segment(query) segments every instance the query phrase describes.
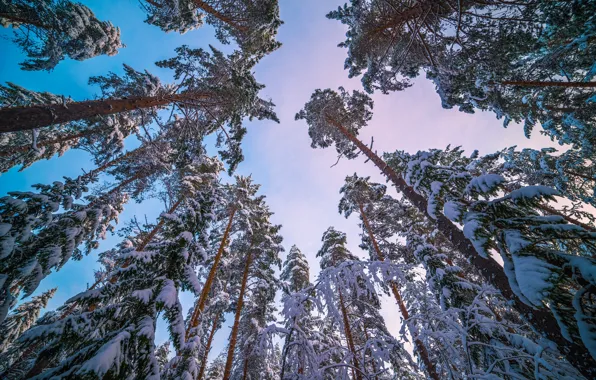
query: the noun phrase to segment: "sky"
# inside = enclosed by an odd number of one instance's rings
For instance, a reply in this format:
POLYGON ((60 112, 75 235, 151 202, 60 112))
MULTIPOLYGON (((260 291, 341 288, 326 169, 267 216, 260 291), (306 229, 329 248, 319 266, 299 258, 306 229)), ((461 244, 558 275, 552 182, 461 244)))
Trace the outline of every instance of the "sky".
MULTIPOLYGON (((350 160, 342 159, 336 166, 337 155, 334 149, 311 149, 305 121, 295 121, 294 116, 303 106, 315 89, 344 87, 349 90, 362 89, 358 78, 349 79, 343 68, 347 50, 336 47, 344 38, 346 29, 339 22, 325 19, 325 14, 345 2, 341 0, 280 0, 281 17, 284 23, 279 31, 279 40, 284 44, 281 48, 263 59, 254 69, 257 80, 266 85, 260 96, 273 99, 280 124, 269 121, 247 122, 248 133, 243 143, 245 161, 240 164, 236 174, 251 175, 261 187, 274 214, 272 222, 283 225, 282 232, 286 253, 294 243, 306 254, 311 267, 311 281, 319 270, 316 253, 320 247, 322 234, 330 226, 347 233, 349 250, 362 257, 368 256, 358 247, 360 230, 356 214, 347 220, 338 213, 339 191, 347 175, 370 176, 373 181, 385 183, 375 166, 361 158, 350 160)), ((127 64, 138 70, 148 70, 166 82, 171 81, 171 73, 154 65, 156 61, 174 56, 174 49, 183 44, 196 48, 207 48, 209 44, 229 53, 234 47, 222 45, 213 36, 213 31, 209 26, 183 35, 163 32, 158 28, 144 23, 144 13, 136 0, 107 1, 103 0, 81 1, 91 8, 100 20, 108 20, 121 29, 122 39, 126 46, 114 57, 101 56, 81 62, 69 60, 62 61, 52 72, 28 72, 18 69, 23 56, 18 47, 11 42, 12 31, 6 28, 0 29, 0 83, 11 82, 35 91, 46 91, 71 97, 76 100, 91 99, 99 93, 98 89, 87 85, 89 76, 104 75, 109 72, 122 73, 122 63, 127 64)), ((513 145, 538 148, 553 144, 536 130, 531 139, 526 139, 521 126, 512 124, 505 130, 492 113, 467 114, 442 108, 432 83, 422 77, 408 90, 388 95, 374 94, 374 116, 368 127, 362 129, 361 138, 367 144, 373 135, 377 152, 403 150, 413 153, 433 148, 444 148, 448 145, 461 146, 470 153, 477 148, 484 155, 513 145)), ((95 166, 86 152, 70 150, 60 158, 39 162, 21 172, 16 168, 0 176, 0 197, 11 191, 29 191, 31 185, 61 180, 63 176, 75 177, 95 166)), ((46 278, 33 295, 38 295, 50 288, 59 287, 48 307, 50 311, 94 282, 93 274, 98 253, 114 246, 119 240, 117 235, 103 241, 99 249, 80 261, 70 261, 59 271, 46 278)), ((155 220, 163 209, 157 200, 149 200, 140 204, 129 203, 120 218, 121 224, 135 216, 155 220)), ((401 327, 397 307, 387 299, 382 311, 390 331, 397 336, 401 327)), ((211 357, 216 356, 227 344, 228 329, 224 328, 216 335, 211 357)), ((160 323, 156 339, 159 344, 167 339, 165 328, 160 323)), ((182 300, 186 311, 194 301, 190 294, 184 294, 182 300)), ((228 318, 223 326, 230 326, 232 318, 228 318)), ((135 141, 126 141, 131 147, 135 141)))

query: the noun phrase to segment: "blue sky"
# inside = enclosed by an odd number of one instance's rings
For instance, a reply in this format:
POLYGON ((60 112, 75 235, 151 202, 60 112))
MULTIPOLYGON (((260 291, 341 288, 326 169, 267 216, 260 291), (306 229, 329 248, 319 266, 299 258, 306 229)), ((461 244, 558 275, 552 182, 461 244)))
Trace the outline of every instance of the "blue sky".
MULTIPOLYGON (((309 98, 314 89, 343 86, 349 89, 360 89, 359 79, 348 79, 343 67, 346 51, 335 46, 344 38, 345 28, 336 21, 326 20, 325 14, 344 2, 340 0, 280 0, 281 16, 285 23, 278 34, 283 47, 262 60, 255 69, 256 78, 267 86, 261 96, 273 98, 281 124, 266 121, 249 123, 247 136, 243 146, 246 158, 237 173, 252 176, 261 185, 275 214, 272 221, 283 225, 282 233, 286 251, 295 243, 308 257, 313 277, 319 271, 318 262, 315 257, 322 233, 331 225, 347 233, 350 249, 360 255, 358 222, 355 216, 347 220, 338 214, 339 190, 347 174, 369 175, 378 182, 384 182, 370 162, 365 164, 364 159, 342 160, 335 168, 336 155, 334 149, 312 150, 304 121, 294 121, 294 116, 309 98)), ((51 73, 21 71, 17 63, 24 59, 18 48, 10 42, 11 30, 0 29, 0 82, 9 81, 32 90, 47 91, 72 97, 76 100, 94 98, 98 89, 87 85, 89 76, 106 74, 110 71, 121 73, 123 62, 138 70, 146 69, 168 82, 172 75, 167 71, 156 67, 153 62, 174 56, 174 49, 182 44, 206 48, 211 44, 227 52, 232 50, 232 46, 222 46, 214 37, 210 26, 182 35, 162 32, 159 28, 145 24, 143 11, 136 0, 107 1, 103 0, 81 1, 91 8, 99 19, 108 20, 121 29, 123 42, 126 46, 114 57, 101 56, 81 62, 64 60, 51 73)), ((387 95, 375 94, 375 114, 371 123, 362 133, 362 140, 368 142, 373 135, 378 152, 400 149, 414 152, 431 148, 443 148, 447 145, 462 145, 468 152, 478 148, 481 154, 496 151, 507 146, 538 147, 551 144, 536 131, 532 139, 526 139, 520 126, 512 125, 506 130, 492 114, 484 113, 471 115, 443 109, 431 83, 421 77, 413 87, 404 92, 387 95)), ((94 166, 86 152, 70 151, 61 157, 37 163, 22 172, 15 169, 0 176, 0 197, 10 191, 27 191, 34 183, 49 183, 65 176, 76 177, 82 169, 89 170, 94 166)), ((72 261, 43 281, 35 295, 55 286, 59 289, 49 305, 51 310, 92 283, 97 251, 80 261, 72 261)), ((155 220, 162 208, 158 202, 149 200, 140 204, 129 203, 120 218, 121 224, 135 215, 155 220)), ((383 312, 390 330, 397 335, 400 327, 397 308, 390 302, 386 302, 383 312)), ((212 356, 217 354, 226 346, 227 328, 217 334, 212 356)), ((115 235, 102 242, 100 249, 105 251, 119 241, 115 235)), ((165 330, 160 327, 157 339, 161 343, 167 336, 165 330)), ((192 304, 192 298, 186 294, 183 299, 186 309, 192 304)))

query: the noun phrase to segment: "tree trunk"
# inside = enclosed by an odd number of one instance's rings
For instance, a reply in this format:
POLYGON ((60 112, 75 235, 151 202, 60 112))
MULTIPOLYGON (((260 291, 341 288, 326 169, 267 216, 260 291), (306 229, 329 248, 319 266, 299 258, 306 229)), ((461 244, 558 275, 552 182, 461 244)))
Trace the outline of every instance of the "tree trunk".
MULTIPOLYGON (((566 356, 567 360, 579 370, 586 378, 594 378, 596 374, 596 362, 584 346, 576 343, 567 341, 562 335, 557 321, 548 310, 534 308, 526 304, 517 297, 512 290, 502 267, 494 259, 482 257, 475 249, 472 244, 465 236, 462 231, 443 215, 439 214, 436 219, 436 227, 444 237, 451 241, 455 248, 465 255, 469 260, 480 272, 486 281, 499 290, 504 297, 512 302, 514 308, 540 333, 557 344, 560 351, 566 356)), ((421 212, 433 220, 427 213, 427 200, 412 189, 404 180, 377 155, 339 123, 330 118, 326 118, 328 122, 337 128, 366 155, 410 202, 421 212)))
POLYGON ((248 358, 249 357, 245 358, 243 368, 243 375, 242 380, 246 380, 247 379, 248 365, 248 358))
POLYGON ((362 375, 360 371, 359 364, 357 359, 355 347, 346 308, 344 302, 342 293, 340 289, 338 289, 340 307, 342 314, 344 324, 344 328, 346 339, 348 343, 348 347, 352 355, 353 364, 356 370, 352 369, 353 377, 358 380, 362 380, 362 375))
POLYGON ((208 339, 203 356, 200 368, 198 375, 197 380, 202 380, 204 375, 205 370, 207 366, 208 357, 211 347, 214 336, 217 330, 218 323, 222 316, 220 313, 214 320, 212 326, 208 339))
MULTIPOLYGON (((407 326, 410 332, 419 355, 426 368, 428 374, 431 379, 440 380, 440 378, 437 373, 434 365, 431 361, 427 350, 423 343, 417 338, 417 329, 409 321, 409 313, 399 292, 398 285, 394 283, 390 283, 390 287, 407 326)), ((385 261, 385 257, 379 247, 370 225, 362 204, 359 202, 359 207, 363 222, 370 238, 375 251, 380 261, 385 261)))
POLYGON ((234 352, 236 344, 239 325, 242 308, 243 308, 244 298, 249 271, 252 259, 252 253, 253 252, 249 251, 246 260, 245 268, 243 274, 240 292, 237 304, 234 322, 231 333, 228 351, 223 380, 230 380, 231 374, 234 356, 234 352))
POLYGON ((194 0, 195 5, 202 10, 207 13, 213 16, 224 23, 242 32, 246 32, 247 30, 246 26, 239 25, 232 19, 222 14, 203 0, 194 0))
POLYGON ((193 101, 210 98, 210 93, 185 93, 183 94, 172 94, 163 96, 143 97, 133 97, 118 99, 90 100, 65 104, 50 104, 0 108, 0 133, 23 131, 48 126, 54 124, 64 123, 98 116, 109 115, 139 109, 163 106, 180 101, 193 101))
POLYGON ((186 340, 189 339, 191 330, 197 327, 199 322, 199 317, 204 309, 220 262, 231 228, 236 209, 234 207, 230 214, 229 220, 220 244, 220 246, 214 260, 207 279, 203 287, 200 297, 196 304, 190 321, 189 328, 186 333, 186 340))
POLYGON ((585 88, 592 88, 596 87, 596 82, 571 82, 549 81, 502 81, 501 84, 503 85, 507 85, 523 87, 562 87, 585 88))

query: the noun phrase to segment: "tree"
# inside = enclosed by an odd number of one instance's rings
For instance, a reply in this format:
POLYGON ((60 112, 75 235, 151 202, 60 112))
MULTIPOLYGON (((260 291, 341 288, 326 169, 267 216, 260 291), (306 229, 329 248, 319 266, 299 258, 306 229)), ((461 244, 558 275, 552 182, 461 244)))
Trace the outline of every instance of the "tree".
POLYGON ((345 248, 346 240, 345 234, 330 227, 323 235, 323 246, 317 254, 321 259, 321 272, 318 280, 317 293, 321 303, 325 304, 327 316, 335 326, 342 328, 347 344, 345 352, 341 352, 340 361, 326 367, 337 371, 334 376, 347 376, 347 367, 351 367, 352 377, 375 376, 391 370, 407 378, 411 376, 407 373, 414 371, 410 367, 409 356, 398 341, 389 333, 379 312, 380 302, 376 290, 380 272, 390 277, 391 281, 395 281, 396 269, 379 262, 361 262, 345 248))
MULTIPOLYGON (((155 112, 142 110, 99 117, 92 117, 87 119, 74 121, 63 124, 53 124, 47 128, 35 129, 31 131, 19 131, 0 134, 0 171, 4 172, 18 165, 22 165, 21 171, 39 160, 52 158, 56 154, 62 155, 68 150, 73 148, 88 151, 92 156, 97 165, 102 165, 122 152, 124 139, 146 125, 148 121, 157 116, 155 112)), ((41 93, 25 89, 9 82, 6 86, 0 85, 0 107, 12 107, 50 104, 67 105, 73 100, 49 93, 41 93)), ((158 91, 162 86, 158 78, 148 73, 140 73, 125 65, 125 75, 120 79, 118 86, 125 96, 137 96, 158 91)), ((105 83, 100 76, 90 79, 94 83, 105 83)))
POLYGON ((272 214, 265 202, 262 195, 253 200, 253 205, 249 211, 251 216, 242 234, 232 245, 232 249, 243 258, 239 269, 242 268, 242 278, 236 301, 235 315, 228 346, 228 352, 224 374, 224 379, 248 376, 255 378, 263 374, 267 357, 260 356, 260 360, 251 360, 260 330, 273 320, 275 309, 273 305, 276 290, 274 272, 274 266, 280 267, 281 263, 278 255, 283 249, 281 245, 282 238, 278 233, 281 226, 272 224, 269 220, 272 214))
POLYGON ((0 24, 5 27, 12 26, 16 28, 14 42, 22 49, 29 59, 21 63, 22 70, 46 70, 50 71, 62 60, 67 56, 72 59, 81 61, 103 54, 110 56, 117 54, 119 48, 124 47, 120 39, 120 28, 114 27, 111 23, 98 20, 90 9, 82 4, 66 0, 43 0, 39 1, 23 0, 1 0, 0 5, 0 24))
POLYGON ((53 296, 57 288, 53 288, 38 296, 34 297, 29 301, 22 304, 0 325, 1 338, 0 343, 0 352, 3 352, 7 350, 12 342, 16 340, 21 334, 32 326, 38 318, 42 308, 46 307, 48 302, 53 296))
POLYGON ((201 49, 191 49, 185 45, 176 49, 177 57, 155 63, 160 67, 173 70, 176 84, 166 85, 155 83, 156 77, 127 69, 127 75, 123 77, 113 74, 103 77, 91 78, 91 84, 98 84, 102 92, 102 99, 78 102, 70 102, 66 108, 61 104, 49 104, 0 108, 0 132, 19 132, 58 124, 90 119, 104 116, 148 110, 155 112, 161 108, 172 105, 187 119, 197 120, 210 125, 210 129, 205 131, 204 135, 219 132, 226 137, 220 137, 228 148, 221 151, 224 161, 229 162, 231 172, 243 158, 239 145, 247 130, 242 123, 244 117, 279 121, 272 110, 273 103, 259 98, 258 93, 264 86, 258 83, 250 71, 255 64, 254 60, 242 57, 240 53, 234 53, 228 57, 212 47, 210 53, 201 49))
POLYGON ((418 1, 414 4, 408 1, 352 1, 328 14, 328 18, 337 19, 348 26, 347 39, 340 46, 349 48, 346 63, 352 77, 362 75, 362 83, 368 93, 381 89, 383 93, 402 90, 410 86, 410 79, 424 72, 435 84, 444 108, 459 107, 460 111, 472 113, 476 109, 493 111, 499 119, 503 118, 505 127, 512 121, 525 123, 524 127, 527 137, 537 122, 541 123, 544 133, 564 144, 571 145, 586 158, 593 159, 595 137, 591 128, 594 124, 593 78, 596 73, 593 68, 594 45, 590 42, 594 37, 594 2, 581 0, 570 3, 560 3, 533 1, 514 2, 496 1, 483 2, 471 1, 418 1))
POLYGON ((119 265, 104 286, 80 294, 69 301, 77 303, 82 310, 49 326, 41 326, 24 337, 26 342, 42 338, 55 338, 39 357, 27 376, 41 374, 42 378, 73 370, 80 375, 108 376, 122 376, 133 373, 139 376, 159 376, 159 368, 155 354, 154 331, 158 313, 163 312, 170 332, 170 339, 177 351, 184 346, 185 327, 178 295, 180 291, 189 290, 198 294, 198 280, 193 269, 203 260, 200 236, 206 232, 211 222, 213 187, 223 166, 218 160, 204 156, 179 170, 179 179, 170 191, 171 199, 177 199, 162 216, 162 220, 142 240, 136 248, 131 242, 125 242, 118 256, 119 265), (106 326, 100 334, 88 335, 102 325, 106 326), (61 355, 66 355, 69 360, 59 361, 61 355), (41 372, 47 366, 54 366, 51 370, 41 372), (56 334, 58 330, 69 332, 56 334))
POLYGON ((556 316, 563 336, 581 338, 588 349, 592 346, 593 334, 589 315, 592 304, 590 298, 591 280, 583 274, 596 265, 593 258, 596 247, 594 234, 577 225, 569 224, 568 220, 558 215, 552 215, 540 205, 551 203, 559 193, 554 189, 539 185, 508 189, 506 177, 489 171, 498 155, 466 158, 459 149, 451 150, 420 152, 413 156, 400 151, 386 156, 390 165, 408 179, 409 184, 415 185, 418 192, 434 202, 429 202, 433 214, 443 212, 452 220, 462 224, 464 233, 473 243, 477 251, 486 256, 489 249, 496 249, 504 262, 504 269, 514 293, 527 304, 540 308, 547 308, 556 316))
MULTIPOLYGON (((399 252, 409 251, 409 255, 423 268, 426 275, 423 280, 412 270, 413 277, 401 288, 410 313, 410 322, 416 325, 418 338, 425 342, 432 360, 436 363, 442 377, 454 376, 454 372, 467 374, 516 373, 523 378, 535 376, 534 371, 539 371, 541 376, 554 379, 572 373, 576 376, 581 376, 567 363, 560 359, 560 353, 532 330, 493 288, 481 282, 481 278, 449 241, 436 233, 432 221, 426 218, 404 199, 397 200, 383 193, 384 186, 368 182, 367 178, 349 177, 345 188, 353 188, 353 184, 359 184, 361 188, 379 189, 378 197, 367 204, 366 213, 369 226, 380 233, 374 234, 385 240, 396 236, 407 244, 399 252), (535 361, 535 352, 541 352, 542 358, 551 364, 543 365, 535 361)), ((364 243, 370 247, 370 238, 364 243)))
POLYGON ((232 38, 246 54, 255 56, 259 58, 277 49, 282 44, 275 40, 278 28, 283 23, 279 17, 278 0, 145 0, 144 7, 148 15, 146 22, 157 26, 166 32, 173 31, 184 33, 202 26, 205 21, 215 28, 216 36, 222 43, 229 43, 232 38))
POLYGON ((406 182, 395 169, 373 152, 357 138, 358 132, 372 116, 371 110, 372 100, 364 94, 356 91, 351 96, 341 87, 339 93, 329 90, 316 90, 303 110, 296 115, 296 119, 305 119, 308 125, 313 147, 327 147, 334 144, 339 155, 351 158, 355 157, 357 148, 366 155, 410 202, 421 212, 434 221, 438 231, 463 253, 480 272, 484 278, 508 299, 514 301, 514 307, 535 328, 557 344, 562 352, 566 353, 569 360, 585 374, 589 375, 592 366, 585 367, 585 360, 592 360, 586 347, 566 339, 560 329, 556 318, 548 311, 537 309, 533 303, 525 303, 511 284, 508 276, 500 265, 472 242, 470 235, 466 234, 454 225, 452 221, 440 212, 434 213, 437 205, 434 199, 426 198, 411 186, 412 182, 406 182))
MULTIPOLYGON (((368 178, 360 178, 355 174, 351 177, 347 177, 345 185, 341 188, 340 193, 344 193, 339 205, 339 211, 347 217, 354 211, 357 210, 363 223, 363 228, 367 233, 373 248, 375 260, 385 261, 385 257, 378 244, 368 219, 366 210, 373 203, 381 198, 384 194, 386 188, 382 185, 369 183, 368 178)), ((418 354, 422 360, 429 377, 438 380, 439 377, 428 355, 427 349, 417 337, 417 332, 415 326, 408 322, 409 318, 409 313, 404 304, 397 284, 391 282, 389 286, 399 307, 401 313, 411 334, 414 338, 414 343, 418 354)))

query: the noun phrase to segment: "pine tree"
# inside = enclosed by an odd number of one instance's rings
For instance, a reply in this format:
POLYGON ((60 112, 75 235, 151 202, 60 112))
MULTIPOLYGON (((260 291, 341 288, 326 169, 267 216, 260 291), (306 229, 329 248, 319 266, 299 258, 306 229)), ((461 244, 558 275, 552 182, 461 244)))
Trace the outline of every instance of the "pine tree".
POLYGON ((353 378, 363 378, 363 375, 372 376, 385 372, 390 368, 394 371, 404 375, 408 373, 408 355, 398 341, 389 333, 379 312, 380 302, 375 289, 375 281, 371 277, 371 272, 377 273, 380 267, 361 262, 346 247, 346 235, 330 227, 323 235, 323 246, 316 255, 322 258, 320 263, 323 270, 319 276, 318 292, 327 309, 327 317, 333 320, 335 325, 342 328, 347 345, 347 354, 342 354, 344 362, 337 369, 335 376, 346 376, 348 366, 353 378))
POLYGON ((93 77, 89 83, 100 85, 103 99, 78 102, 70 102, 66 108, 61 104, 49 104, 29 106, 6 107, 0 109, 0 132, 20 132, 62 123, 67 123, 123 113, 139 113, 143 110, 154 112, 163 107, 173 106, 184 115, 192 115, 199 121, 207 121, 210 127, 205 134, 219 133, 220 144, 227 146, 220 153, 232 171, 243 158, 239 145, 247 131, 242 122, 244 118, 278 120, 272 110, 273 104, 258 97, 258 93, 264 86, 258 83, 250 71, 255 64, 254 60, 242 57, 240 53, 234 53, 228 57, 212 47, 210 53, 201 49, 191 49, 185 45, 176 49, 177 57, 157 62, 157 66, 173 70, 175 79, 179 83, 168 85, 161 85, 154 76, 127 69, 127 75, 123 77, 113 74, 103 77, 93 77))
MULTIPOLYGON (((149 121, 158 118, 157 110, 149 109, 141 109, 104 116, 92 116, 88 118, 59 124, 52 124, 46 128, 35 129, 31 131, 19 131, 0 134, 0 171, 6 171, 20 164, 23 164, 22 170, 39 160, 52 158, 56 154, 62 155, 69 149, 80 149, 89 152, 97 165, 103 165, 122 152, 124 139, 147 125, 149 121)), ((139 72, 124 64, 124 76, 117 76, 113 73, 105 77, 92 77, 89 82, 100 86, 103 98, 118 97, 156 96, 165 94, 170 88, 162 83, 159 78, 147 72, 139 72)), ((67 107, 73 100, 49 93, 41 93, 28 90, 8 82, 8 86, 0 86, 0 107, 22 107, 53 104, 67 107)), ((141 136, 146 139, 152 136, 141 136)))
POLYGON ((560 354, 549 343, 545 342, 521 320, 519 316, 495 290, 479 281, 480 277, 448 240, 437 234, 432 223, 405 200, 396 200, 384 194, 383 185, 370 183, 365 178, 349 177, 345 189, 356 183, 362 188, 379 189, 378 197, 367 204, 368 225, 381 228, 378 235, 387 240, 396 234, 407 243, 401 250, 411 251, 410 256, 421 265, 426 273, 426 283, 416 279, 416 273, 403 289, 413 323, 417 325, 419 338, 424 340, 433 361, 442 372, 441 376, 453 376, 452 371, 470 374, 477 373, 515 373, 523 377, 533 377, 536 367, 542 376, 555 379, 572 373, 577 377, 581 376, 567 363, 560 360, 560 354), (550 363, 544 366, 534 361, 536 352, 541 352, 542 359, 550 363), (428 297, 428 293, 434 294, 434 300, 428 297))
POLYGON ((410 87, 410 79, 424 72, 435 84, 444 108, 459 107, 460 111, 472 113, 476 109, 493 111, 499 119, 503 118, 505 127, 511 122, 524 122, 525 134, 529 136, 536 123, 540 122, 545 133, 562 144, 569 144, 588 159, 593 159, 596 138, 593 132, 595 110, 593 89, 596 85, 592 80, 596 72, 593 65, 594 48, 593 41, 596 29, 594 14, 596 9, 592 1, 580 0, 569 3, 559 3, 535 1, 517 2, 436 1, 418 1, 414 4, 404 0, 366 2, 354 0, 327 15, 348 25, 347 39, 340 46, 349 48, 346 66, 350 71, 350 77, 362 75, 362 82, 366 91, 371 93, 377 89, 385 93, 410 87))
POLYGON ((223 166, 218 160, 203 156, 195 159, 179 169, 179 178, 171 192, 171 199, 177 199, 162 216, 162 220, 147 234, 136 247, 129 241, 122 245, 118 258, 119 265, 104 286, 80 294, 69 301, 76 303, 81 312, 74 313, 49 326, 41 326, 24 337, 26 342, 56 337, 38 357, 28 376, 42 374, 42 378, 73 370, 81 376, 123 376, 134 373, 138 376, 159 376, 159 367, 155 354, 154 331, 158 312, 163 312, 170 332, 170 339, 177 351, 184 346, 185 326, 178 294, 185 289, 198 294, 198 280, 193 269, 203 260, 201 240, 211 222, 213 187, 223 166), (88 334, 102 325, 107 326, 99 334, 88 334), (58 359, 64 354, 69 358, 63 362, 58 359), (57 329, 69 332, 56 335, 57 329), (41 373, 46 367, 55 367, 47 371, 41 373))
POLYGON ((235 298, 235 315, 228 346, 228 351, 224 375, 224 379, 249 376, 255 378, 266 369, 267 356, 263 354, 258 355, 259 360, 252 360, 261 329, 274 319, 275 308, 273 304, 276 292, 274 266, 280 267, 281 263, 278 255, 283 249, 281 245, 282 238, 278 233, 281 226, 271 224, 270 219, 272 214, 264 200, 265 196, 258 196, 253 198, 250 205, 245 205, 246 222, 242 229, 241 235, 232 243, 231 250, 239 256, 237 273, 242 273, 240 287, 235 298))
POLYGON ((29 301, 22 304, 14 310, 14 311, 0 326, 0 352, 3 352, 7 350, 12 342, 16 340, 21 334, 32 326, 38 318, 42 308, 46 307, 48 302, 53 296, 57 288, 53 288, 38 296, 34 297, 29 301))
MULTIPOLYGON (((368 210, 370 205, 381 198, 385 194, 386 187, 382 185, 369 183, 367 178, 359 178, 355 173, 354 176, 346 178, 346 182, 339 192, 345 194, 340 201, 339 209, 347 218, 353 211, 357 210, 363 223, 363 228, 369 239, 372 246, 372 252, 373 260, 385 261, 385 255, 381 250, 375 237, 375 233, 370 225, 368 215, 368 210)), ((427 349, 420 340, 416 337, 417 333, 416 328, 408 322, 405 322, 407 326, 414 338, 415 347, 418 354, 424 363, 425 369, 431 378, 438 380, 439 377, 428 355, 427 349)), ((403 302, 399 289, 398 284, 390 283, 389 285, 404 319, 409 320, 409 313, 403 302)))
POLYGON ((415 184, 418 192, 433 200, 432 207, 439 213, 442 208, 449 218, 462 224, 464 233, 473 243, 476 249, 484 255, 488 255, 487 249, 497 249, 504 262, 504 269, 512 288, 521 300, 538 308, 548 307, 557 319, 563 335, 582 339, 589 350, 594 338, 588 310, 593 306, 590 300, 591 277, 585 277, 585 271, 594 266, 595 235, 557 215, 552 215, 540 205, 554 201, 553 196, 559 194, 556 190, 539 185, 508 189, 506 177, 488 171, 498 155, 467 159, 459 149, 442 151, 420 152, 413 157, 401 151, 387 156, 389 164, 404 175, 410 184, 415 184))
POLYGON ((215 28, 216 36, 222 43, 229 43, 232 38, 247 55, 254 55, 259 58, 277 49, 282 44, 275 40, 277 30, 282 23, 279 17, 278 0, 145 0, 144 7, 148 14, 147 23, 155 25, 167 32, 172 31, 184 33, 202 26, 205 21, 215 28))
POLYGON ((225 368, 225 360, 226 362, 225 351, 216 357, 210 365, 205 380, 219 380, 223 379, 224 372, 225 368))
POLYGON ((42 0, 38 1, 24 0, 1 0, 0 5, 0 24, 5 27, 12 26, 16 28, 14 42, 20 46, 29 59, 21 63, 22 70, 51 70, 62 60, 66 57, 80 61, 104 54, 111 56, 117 54, 119 48, 124 46, 120 40, 120 28, 114 27, 111 23, 98 20, 90 9, 82 4, 66 0, 42 0))
MULTIPOLYGON (((437 230, 465 255, 480 272, 487 282, 492 285, 508 299, 514 302, 514 307, 532 326, 557 344, 571 362, 587 376, 591 373, 591 366, 585 366, 586 360, 593 361, 585 346, 569 340, 565 338, 566 332, 561 330, 554 315, 531 302, 519 292, 515 283, 511 283, 509 267, 503 269, 491 256, 487 255, 477 237, 456 227, 452 220, 440 212, 436 212, 439 198, 435 191, 440 192, 445 186, 431 186, 433 180, 426 184, 434 189, 426 193, 420 193, 419 189, 414 187, 407 173, 402 174, 396 165, 389 165, 357 138, 358 131, 367 124, 371 117, 372 99, 356 90, 352 96, 341 87, 339 93, 329 90, 316 90, 303 110, 296 115, 296 119, 305 119, 309 127, 309 133, 312 139, 312 147, 327 147, 334 144, 340 156, 354 158, 358 149, 370 159, 395 186, 420 212, 435 221, 437 230)), ((521 203, 533 199, 534 205, 539 198, 523 195, 523 191, 517 193, 521 203)), ((533 192, 541 199, 552 197, 555 193, 550 190, 543 190, 547 192, 533 192)), ((587 323, 589 311, 582 311, 581 324, 587 323)), ((590 237, 582 232, 577 232, 585 237, 579 241, 589 241, 590 237)), ((510 198, 506 198, 504 206, 510 204, 510 198)), ((583 329, 584 334, 590 335, 589 329, 583 329)), ((549 219, 551 224, 556 223, 560 220, 549 219)), ((533 221, 548 220, 548 216, 533 221)), ((568 298, 562 302, 569 305, 568 298)), ((458 179, 458 185, 463 181, 458 179)))

